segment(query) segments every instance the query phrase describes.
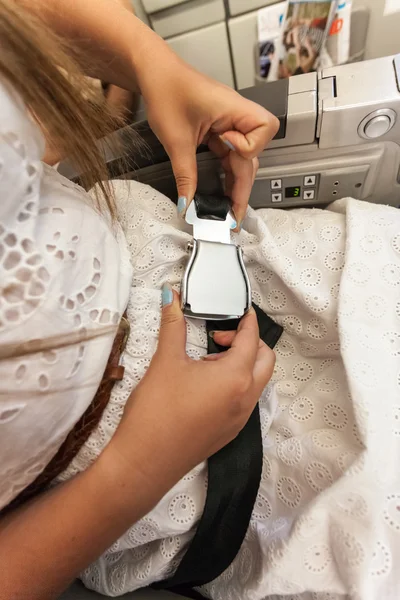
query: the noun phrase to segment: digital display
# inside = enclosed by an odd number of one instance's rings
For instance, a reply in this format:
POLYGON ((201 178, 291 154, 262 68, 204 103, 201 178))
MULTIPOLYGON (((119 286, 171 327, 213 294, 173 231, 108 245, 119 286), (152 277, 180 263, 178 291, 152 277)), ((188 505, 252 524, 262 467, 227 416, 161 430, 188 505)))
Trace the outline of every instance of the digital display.
POLYGON ((285 188, 285 198, 300 198, 301 196, 301 187, 299 186, 297 187, 289 187, 285 188))

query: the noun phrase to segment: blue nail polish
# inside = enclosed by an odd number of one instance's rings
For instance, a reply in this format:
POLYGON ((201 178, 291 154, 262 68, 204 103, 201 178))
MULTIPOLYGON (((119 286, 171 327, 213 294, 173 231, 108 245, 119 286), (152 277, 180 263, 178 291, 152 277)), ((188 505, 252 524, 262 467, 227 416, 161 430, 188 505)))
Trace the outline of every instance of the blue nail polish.
POLYGON ((187 205, 187 198, 183 196, 182 196, 178 198, 177 209, 179 214, 182 215, 186 209, 187 205))
POLYGON ((230 150, 235 152, 236 150, 232 143, 228 140, 223 138, 221 138, 223 142, 230 150))
POLYGON ((172 304, 173 300, 173 293, 171 285, 169 283, 165 283, 162 287, 162 306, 164 307, 169 305, 172 304))
POLYGON ((231 225, 231 229, 233 230, 237 228, 237 224, 236 220, 234 220, 231 225))

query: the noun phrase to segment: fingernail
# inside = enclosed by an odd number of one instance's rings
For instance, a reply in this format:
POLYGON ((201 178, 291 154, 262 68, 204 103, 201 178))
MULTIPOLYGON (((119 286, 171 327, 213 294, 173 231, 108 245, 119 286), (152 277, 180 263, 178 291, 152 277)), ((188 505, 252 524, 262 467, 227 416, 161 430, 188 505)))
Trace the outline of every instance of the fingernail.
POLYGON ((237 228, 237 224, 236 220, 234 220, 231 225, 231 229, 233 230, 237 228))
POLYGON ((162 287, 162 306, 164 307, 169 305, 172 304, 173 300, 173 293, 171 285, 169 283, 165 283, 162 287))
POLYGON ((215 339, 214 338, 216 332, 214 331, 210 331, 209 334, 208 334, 211 339, 215 339))
POLYGON ((235 223, 234 227, 232 224, 232 229, 237 229, 238 233, 240 233, 241 229, 241 227, 242 221, 238 219, 233 210, 232 211, 232 218, 234 219, 235 223))
POLYGON ((235 152, 236 150, 232 143, 229 140, 222 138, 221 139, 223 142, 230 150, 235 152))
POLYGON ((177 206, 178 214, 182 216, 186 209, 187 203, 187 198, 183 196, 180 196, 178 200, 177 206))

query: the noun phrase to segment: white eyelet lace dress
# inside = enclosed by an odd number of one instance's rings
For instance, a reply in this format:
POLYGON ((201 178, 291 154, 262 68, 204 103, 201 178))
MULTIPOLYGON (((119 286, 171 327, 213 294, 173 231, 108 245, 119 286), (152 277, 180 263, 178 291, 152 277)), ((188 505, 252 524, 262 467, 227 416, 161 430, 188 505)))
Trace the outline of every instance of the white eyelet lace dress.
MULTIPOLYGON (((349 200, 338 201, 327 210, 250 210, 238 240, 244 250, 255 302, 285 328, 277 349, 277 363, 273 379, 260 400, 264 461, 261 485, 247 536, 235 561, 218 579, 203 588, 202 593, 216 600, 287 598, 292 600, 393 599, 400 598, 400 450, 400 211, 390 208, 349 200)), ((111 346, 112 333, 55 351, 51 349, 10 359, 10 350, 26 339, 70 334, 84 328, 91 331, 117 323, 127 303, 132 330, 124 357, 125 379, 116 385, 101 422, 60 480, 69 478, 92 463, 116 431, 127 398, 146 371, 156 346, 160 320, 160 288, 166 280, 178 287, 187 258, 186 247, 191 235, 176 215, 174 204, 150 187, 133 182, 116 182, 120 218, 127 240, 92 209, 89 197, 39 162, 44 143, 20 104, 5 86, 0 87, 0 183, 2 194, 0 209, 0 456, 0 507, 4 506, 45 467, 94 395, 111 346)), ((87 587, 115 597, 172 575, 190 541, 203 509, 206 492, 206 467, 203 463, 181 480, 144 519, 133 525, 113 546, 81 575, 87 587)), ((207 339, 203 323, 188 322, 188 354, 196 360, 206 353, 207 339)))

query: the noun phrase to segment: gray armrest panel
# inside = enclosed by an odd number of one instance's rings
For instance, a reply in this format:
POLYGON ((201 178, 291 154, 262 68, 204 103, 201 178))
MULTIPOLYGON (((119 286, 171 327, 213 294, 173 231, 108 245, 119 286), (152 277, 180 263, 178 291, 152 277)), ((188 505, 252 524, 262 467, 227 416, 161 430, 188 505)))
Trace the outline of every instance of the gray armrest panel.
MULTIPOLYGON (((59 600, 103 600, 107 597, 88 590, 79 582, 75 582, 60 598, 59 600)), ((176 596, 175 594, 171 594, 167 592, 157 591, 146 589, 147 590, 142 590, 122 596, 123 600, 178 600, 178 598, 185 600, 180 596, 176 596)))

